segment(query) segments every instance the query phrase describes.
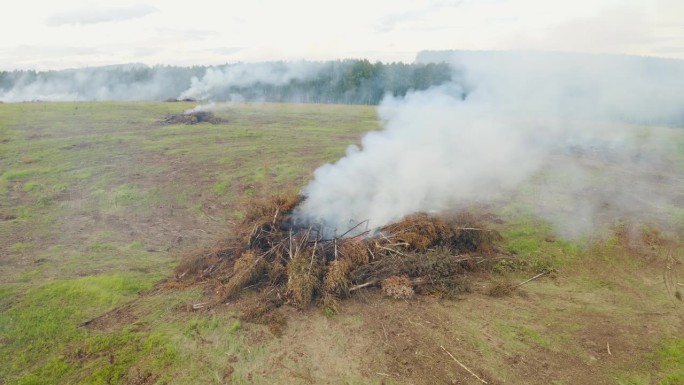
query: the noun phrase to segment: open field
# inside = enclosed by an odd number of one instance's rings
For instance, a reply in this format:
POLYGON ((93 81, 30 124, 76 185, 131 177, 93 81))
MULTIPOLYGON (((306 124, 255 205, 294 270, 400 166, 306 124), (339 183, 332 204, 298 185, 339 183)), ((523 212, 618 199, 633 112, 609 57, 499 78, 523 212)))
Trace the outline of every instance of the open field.
MULTIPOLYGON (((242 321, 239 316, 243 298, 209 310, 191 311, 206 298, 201 287, 171 290, 158 284, 171 276, 181 254, 223 239, 243 216, 246 202, 253 197, 300 190, 318 165, 340 158, 349 144, 358 143, 363 132, 379 128, 373 107, 323 105, 248 104, 217 112, 222 124, 163 125, 164 116, 195 106, 189 103, 30 103, 0 105, 0 384, 480 384, 455 359, 490 384, 684 384, 684 245, 684 199, 649 208, 651 217, 613 219, 595 231, 597 235, 568 240, 555 235, 550 224, 529 208, 539 193, 538 182, 564 188, 563 175, 543 174, 508 201, 484 208, 498 218, 495 225, 504 238, 502 247, 512 255, 491 270, 467 276, 468 290, 454 300, 425 296, 406 301, 384 298, 378 290, 363 290, 342 304, 339 314, 330 317, 314 307, 303 311, 282 307, 287 324, 277 337, 265 326, 242 321), (543 270, 549 274, 499 298, 488 295, 495 284, 519 283, 543 270)), ((684 188, 684 130, 661 128, 669 140, 663 142, 667 168, 639 171, 639 175, 660 175, 670 189, 684 188)), ((563 190, 545 204, 563 205, 563 190)), ((589 159, 590 166, 603 171, 601 160, 589 159)))

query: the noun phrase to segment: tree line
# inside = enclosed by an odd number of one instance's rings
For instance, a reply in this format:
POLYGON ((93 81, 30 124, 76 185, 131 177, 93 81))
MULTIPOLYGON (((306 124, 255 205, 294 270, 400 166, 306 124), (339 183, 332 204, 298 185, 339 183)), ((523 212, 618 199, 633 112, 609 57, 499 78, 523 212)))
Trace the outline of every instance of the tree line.
POLYGON ((378 104, 385 95, 404 96, 410 90, 423 90, 452 80, 457 73, 447 63, 372 63, 366 59, 343 60, 316 62, 280 62, 227 64, 218 66, 195 66, 189 67, 160 65, 151 67, 141 64, 132 64, 54 71, 40 71, 28 70, 0 71, 0 101, 60 100, 163 100, 176 99, 185 94, 194 87, 203 90, 196 99, 223 100, 360 104, 378 104), (237 69, 241 71, 238 75, 248 72, 249 76, 235 77, 237 69), (281 74, 276 81, 272 73, 281 74))

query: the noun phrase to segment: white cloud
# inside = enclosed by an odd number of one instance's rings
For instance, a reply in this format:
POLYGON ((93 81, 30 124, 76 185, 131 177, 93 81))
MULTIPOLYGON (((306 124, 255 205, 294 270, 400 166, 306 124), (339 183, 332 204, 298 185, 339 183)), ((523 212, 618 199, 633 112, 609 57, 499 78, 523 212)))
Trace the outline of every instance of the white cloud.
POLYGON ((311 0, 293 0, 286 2, 272 0, 215 2, 207 0, 195 0, 191 4, 165 0, 121 0, 111 7, 94 6, 88 0, 25 0, 13 4, 12 12, 0 13, 0 50, 26 46, 68 46, 97 49, 101 52, 88 57, 81 55, 76 61, 71 55, 56 61, 49 54, 44 61, 40 53, 22 57, 2 58, 0 69, 24 68, 29 61, 35 69, 62 68, 91 63, 109 64, 142 61, 148 64, 219 64, 227 60, 248 62, 270 60, 317 60, 364 57, 372 60, 395 61, 412 61, 418 51, 426 49, 535 49, 561 51, 566 50, 654 55, 684 58, 684 32, 681 21, 684 17, 684 2, 677 0, 576 0, 572 2, 553 2, 541 0, 437 0, 418 3, 408 0, 348 0, 344 2, 326 2, 311 0), (239 51, 232 48, 226 51, 223 47, 245 47, 239 51))
POLYGON ((131 5, 133 6, 111 8, 101 7, 94 7, 90 6, 70 11, 54 13, 46 19, 46 23, 50 26, 60 26, 69 24, 80 25, 85 25, 109 22, 116 22, 144 17, 150 14, 158 11, 157 8, 143 4, 131 5))

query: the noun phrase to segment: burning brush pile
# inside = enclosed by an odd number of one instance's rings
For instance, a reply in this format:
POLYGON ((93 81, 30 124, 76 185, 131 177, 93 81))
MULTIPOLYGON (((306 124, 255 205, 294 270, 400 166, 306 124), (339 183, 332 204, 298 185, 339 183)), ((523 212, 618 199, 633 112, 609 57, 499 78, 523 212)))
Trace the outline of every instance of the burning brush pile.
POLYGON ((285 198, 279 197, 254 203, 243 222, 237 226, 232 237, 221 242, 213 248, 188 255, 177 268, 175 285, 207 284, 215 296, 205 307, 224 303, 237 296, 247 287, 259 290, 264 295, 260 307, 252 310, 260 317, 267 307, 276 307, 286 303, 303 308, 315 303, 328 312, 336 312, 339 300, 362 288, 379 286, 386 295, 396 298, 407 299, 418 293, 449 294, 465 290, 462 273, 480 269, 493 259, 500 236, 496 232, 473 226, 473 218, 465 215, 457 216, 450 220, 425 214, 416 214, 374 232, 358 230, 362 223, 341 236, 326 238, 315 227, 300 227, 293 225, 291 213, 302 198, 285 198), (355 230, 355 236, 349 236, 355 230))
POLYGON ((179 114, 175 114, 169 115, 163 120, 162 124, 181 124, 192 125, 202 123, 219 124, 225 122, 210 111, 195 111, 179 114))

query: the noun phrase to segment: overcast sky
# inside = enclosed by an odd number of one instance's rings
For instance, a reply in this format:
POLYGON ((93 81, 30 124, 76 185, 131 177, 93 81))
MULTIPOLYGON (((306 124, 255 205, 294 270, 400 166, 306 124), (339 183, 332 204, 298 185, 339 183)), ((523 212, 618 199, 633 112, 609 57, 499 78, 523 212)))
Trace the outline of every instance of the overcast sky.
POLYGON ((0 12, 0 69, 56 69, 136 62, 148 64, 216 64, 241 61, 358 58, 386 61, 413 61, 417 52, 426 49, 510 50, 515 49, 646 55, 684 59, 684 0, 582 0, 562 1, 540 0, 454 0, 432 1, 398 0, 273 0, 175 1, 165 0, 115 1, 57 0, 50 1, 20 0, 0 12))

